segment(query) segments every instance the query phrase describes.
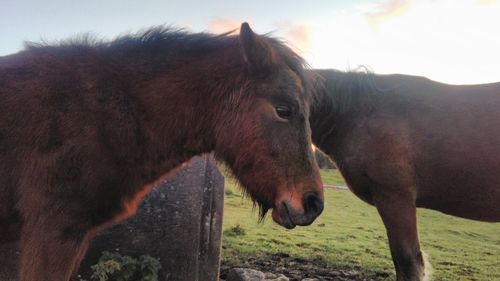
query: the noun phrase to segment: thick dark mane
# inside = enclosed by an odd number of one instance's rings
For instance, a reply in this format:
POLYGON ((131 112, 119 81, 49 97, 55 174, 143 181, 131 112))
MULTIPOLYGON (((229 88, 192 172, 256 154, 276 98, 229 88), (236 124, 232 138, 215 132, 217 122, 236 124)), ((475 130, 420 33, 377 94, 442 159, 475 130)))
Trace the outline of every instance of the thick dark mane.
POLYGON ((64 51, 69 51, 81 49, 92 49, 100 51, 111 52, 115 54, 142 55, 162 55, 167 56, 182 53, 189 53, 195 55, 196 53, 205 52, 230 45, 233 46, 237 41, 234 37, 227 34, 216 35, 207 33, 190 33, 184 30, 166 26, 157 26, 132 34, 128 34, 122 35, 111 41, 100 39, 93 35, 87 33, 65 40, 53 43, 41 41, 41 43, 31 42, 24 43, 28 51, 42 51, 54 53, 64 51))
POLYGON ((314 106, 327 108, 329 112, 336 114, 341 114, 353 110, 359 110, 371 106, 376 99, 377 95, 384 92, 375 85, 374 74, 362 67, 362 71, 351 71, 345 72, 333 70, 316 70, 320 75, 314 84, 312 93, 314 106))
MULTIPOLYGON (((109 52, 115 55, 125 54, 129 56, 137 55, 159 57, 157 56, 176 57, 182 54, 191 57, 195 57, 198 55, 204 55, 211 51, 220 50, 229 47, 233 47, 239 43, 237 35, 230 35, 231 32, 220 34, 202 33, 190 33, 185 30, 168 26, 156 26, 131 34, 122 35, 111 41, 99 39, 91 34, 85 34, 66 40, 53 43, 43 41, 39 43, 35 42, 25 42, 25 47, 26 51, 42 52, 48 52, 57 54, 66 53, 72 54, 77 50, 94 50, 98 51, 109 52)), ((263 35, 266 40, 278 53, 288 67, 292 69, 304 81, 303 69, 307 67, 306 61, 288 47, 285 41, 275 38, 263 35)))
POLYGON ((308 82, 305 78, 304 69, 308 69, 310 67, 305 60, 291 49, 291 48, 287 46, 287 42, 281 39, 269 37, 266 37, 274 48, 275 48, 282 57, 286 64, 291 69, 301 78, 302 82, 308 82))
POLYGON ((312 100, 310 123, 312 131, 312 136, 317 146, 321 144, 333 134, 338 131, 337 125, 341 116, 351 113, 370 109, 375 106, 375 103, 384 91, 381 90, 376 86, 373 73, 363 67, 358 71, 354 71, 344 72, 336 70, 314 70, 312 77, 310 96, 312 100))

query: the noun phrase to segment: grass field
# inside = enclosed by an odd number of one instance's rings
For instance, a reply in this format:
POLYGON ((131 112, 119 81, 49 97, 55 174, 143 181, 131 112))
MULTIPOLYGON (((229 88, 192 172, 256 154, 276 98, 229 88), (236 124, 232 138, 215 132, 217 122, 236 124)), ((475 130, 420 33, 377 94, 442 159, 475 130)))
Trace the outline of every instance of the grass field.
MULTIPOLYGON (((325 189, 325 211, 310 227, 299 227, 292 230, 287 230, 275 224, 269 216, 263 224, 259 224, 257 218, 257 210, 253 210, 250 200, 243 197, 232 179, 227 179, 224 218, 223 260, 237 262, 256 255, 263 256, 279 253, 287 253, 293 256, 316 261, 332 267, 346 270, 353 269, 361 271, 364 275, 373 277, 382 272, 390 273, 389 277, 377 277, 381 280, 394 280, 393 267, 386 240, 385 229, 374 207, 368 205, 357 198, 348 190, 325 189)), ((420 237, 422 246, 434 268, 433 280, 456 281, 475 280, 500 281, 500 223, 492 224, 460 219, 429 210, 420 209, 418 213, 420 237)), ((337 170, 322 171, 322 176, 325 184, 345 185, 337 170)))

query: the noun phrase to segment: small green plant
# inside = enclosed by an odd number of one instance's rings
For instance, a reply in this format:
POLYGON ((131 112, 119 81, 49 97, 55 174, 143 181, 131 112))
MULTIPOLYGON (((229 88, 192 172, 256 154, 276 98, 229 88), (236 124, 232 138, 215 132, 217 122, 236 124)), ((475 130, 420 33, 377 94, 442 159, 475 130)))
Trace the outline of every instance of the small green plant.
POLYGON ((158 260, 148 255, 143 255, 138 258, 134 258, 129 256, 123 256, 118 253, 103 252, 101 257, 97 263, 91 267, 92 273, 90 280, 93 281, 158 281, 158 273, 161 268, 161 266, 158 260))
POLYGON ((229 228, 224 231, 224 235, 227 236, 242 236, 246 235, 246 233, 245 229, 238 224, 237 225, 229 228))

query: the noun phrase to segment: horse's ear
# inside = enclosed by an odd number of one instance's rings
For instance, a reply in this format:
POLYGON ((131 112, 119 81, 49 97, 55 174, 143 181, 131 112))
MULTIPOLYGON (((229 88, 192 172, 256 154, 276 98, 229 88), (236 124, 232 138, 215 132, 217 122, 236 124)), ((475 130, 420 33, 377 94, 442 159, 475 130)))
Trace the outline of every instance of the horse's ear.
POLYGON ((241 25, 239 38, 244 58, 248 65, 251 71, 260 71, 271 67, 276 64, 276 57, 273 48, 260 36, 254 33, 247 22, 246 22, 241 25))

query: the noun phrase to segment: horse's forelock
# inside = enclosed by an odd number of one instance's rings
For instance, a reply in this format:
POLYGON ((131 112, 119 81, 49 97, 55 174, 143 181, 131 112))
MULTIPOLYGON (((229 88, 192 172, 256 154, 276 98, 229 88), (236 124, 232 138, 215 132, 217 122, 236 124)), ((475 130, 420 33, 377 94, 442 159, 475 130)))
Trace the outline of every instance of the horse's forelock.
POLYGON ((278 53, 285 64, 295 73, 300 77, 303 83, 307 82, 305 71, 310 68, 306 61, 298 54, 291 49, 288 45, 286 41, 278 38, 266 37, 269 41, 271 45, 278 53))

